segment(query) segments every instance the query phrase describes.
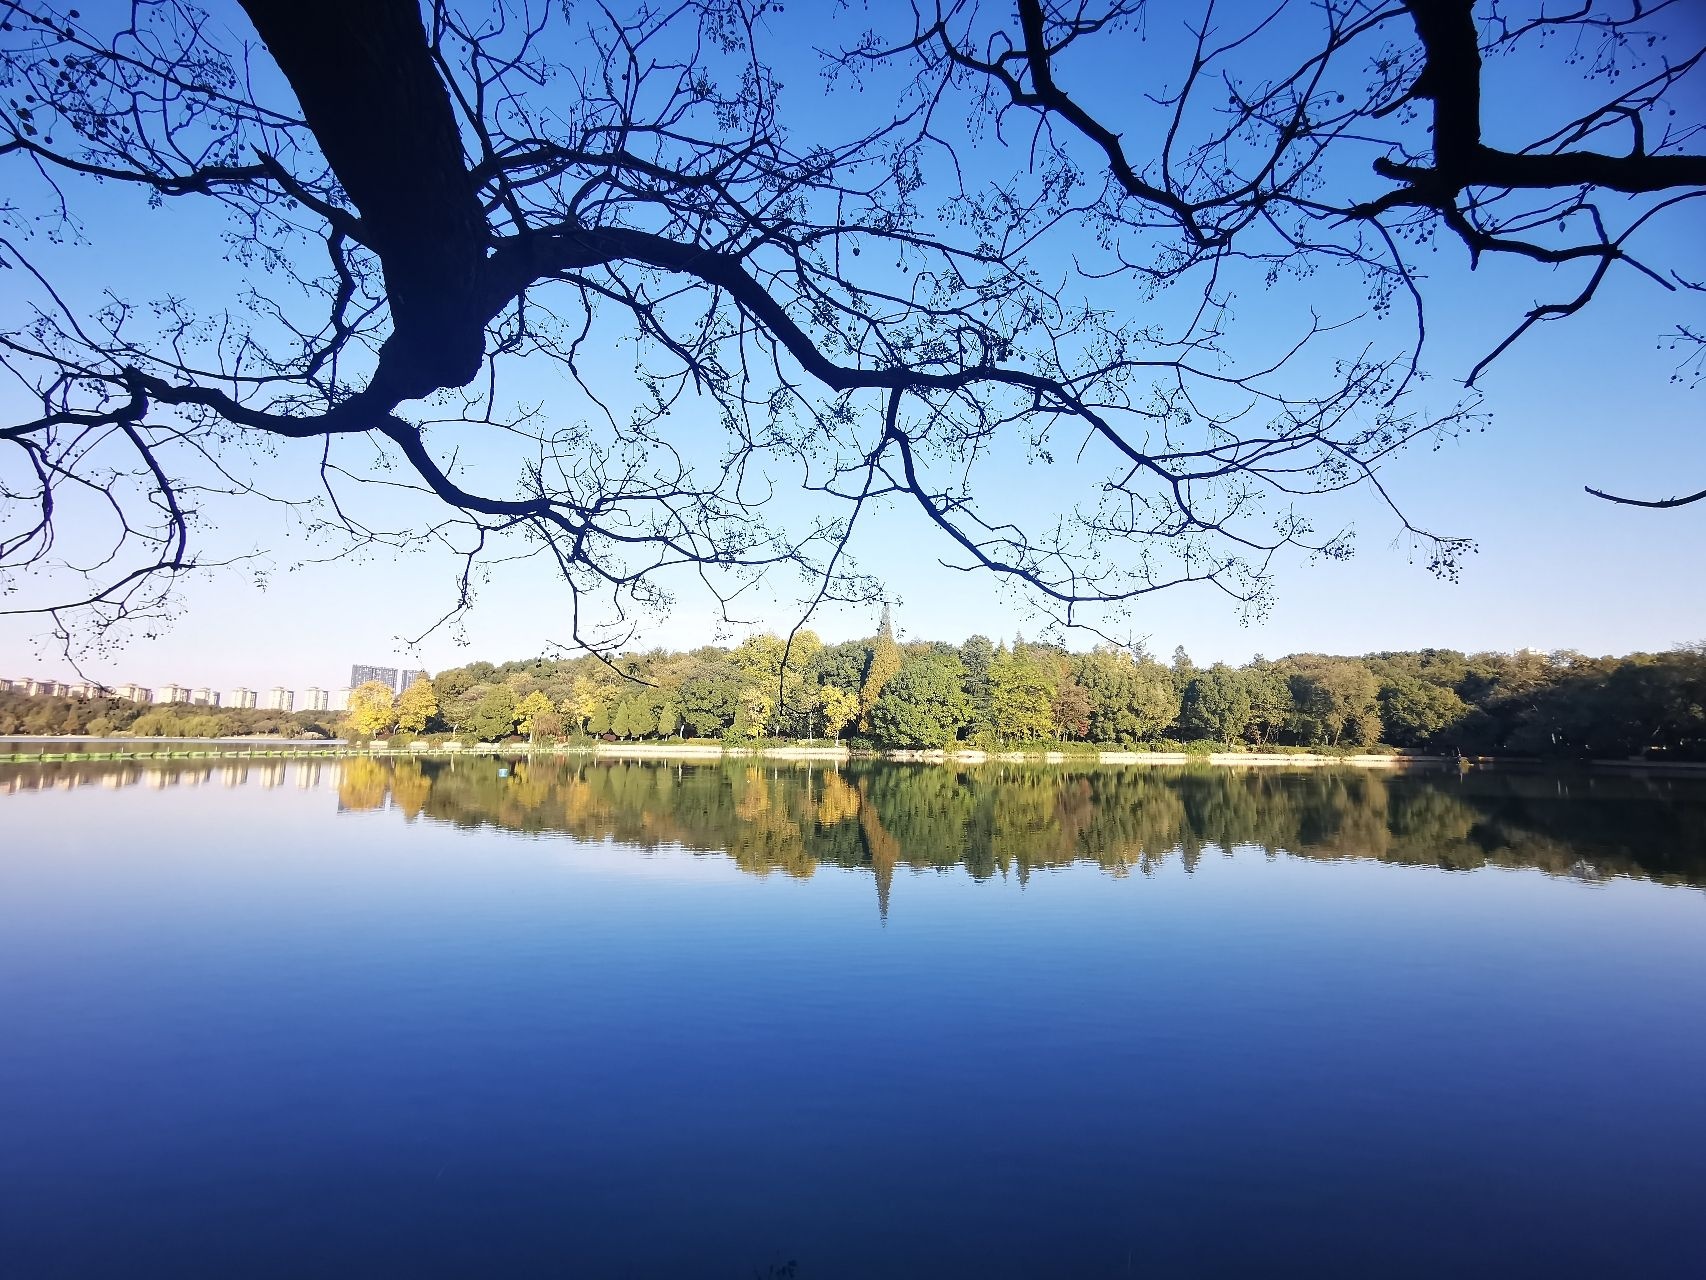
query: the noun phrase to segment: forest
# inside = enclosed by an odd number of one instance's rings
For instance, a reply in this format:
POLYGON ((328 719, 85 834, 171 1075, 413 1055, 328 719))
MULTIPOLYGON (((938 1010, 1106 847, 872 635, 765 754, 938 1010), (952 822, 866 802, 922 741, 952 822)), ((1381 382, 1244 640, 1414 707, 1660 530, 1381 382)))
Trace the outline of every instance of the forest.
POLYGON ((169 738, 206 738, 243 736, 334 737, 342 719, 338 713, 212 707, 194 704, 139 705, 123 698, 28 695, 15 691, 0 691, 0 733, 33 736, 84 735, 102 737, 114 735, 169 738))
POLYGON ((402 735, 471 741, 697 740, 744 746, 775 740, 842 740, 855 749, 971 748, 993 751, 1091 747, 1160 750, 1392 749, 1534 756, 1706 759, 1706 643, 1613 658, 1569 652, 1465 653, 1439 648, 1348 657, 1314 654, 1198 666, 1181 647, 1164 663, 1143 651, 1102 646, 1083 653, 1032 640, 899 643, 887 618, 872 638, 830 644, 803 630, 789 641, 772 634, 753 635, 733 646, 631 653, 612 663, 590 656, 468 663, 420 680, 397 697, 383 685, 358 686, 345 713, 220 709, 186 705, 139 707, 121 700, 33 697, 0 692, 0 733, 166 736, 317 735, 370 739, 402 735))
POLYGON ((968 747, 993 751, 1080 744, 1156 750, 1374 747, 1484 754, 1706 757, 1706 644, 1620 657, 1593 657, 1571 652, 1465 653, 1440 649, 1346 657, 1312 654, 1199 666, 1180 648, 1164 663, 1143 652, 1103 646, 1084 653, 1026 640, 898 643, 887 621, 874 638, 827 645, 803 631, 789 645, 775 635, 753 635, 734 647, 630 655, 614 668, 591 658, 470 664, 441 672, 430 681, 434 710, 425 726, 494 741, 511 733, 538 738, 687 738, 732 740, 845 738, 856 748, 968 747))

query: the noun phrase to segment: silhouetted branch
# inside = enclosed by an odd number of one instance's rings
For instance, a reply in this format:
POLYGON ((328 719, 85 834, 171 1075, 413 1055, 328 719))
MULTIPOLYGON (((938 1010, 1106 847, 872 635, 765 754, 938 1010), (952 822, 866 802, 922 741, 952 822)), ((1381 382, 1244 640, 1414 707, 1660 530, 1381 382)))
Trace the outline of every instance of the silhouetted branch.
POLYGON ((1706 500, 1706 490, 1687 495, 1658 500, 1646 500, 1620 496, 1588 486, 1584 486, 1586 492, 1594 496, 1617 504, 1659 509, 1675 508, 1706 500))
POLYGON ((0 334, 0 362, 18 408, 0 431, 0 572, 89 606, 110 626, 210 558, 199 549, 215 507, 236 496, 281 500, 334 549, 436 547, 455 563, 453 627, 491 564, 538 557, 563 578, 575 631, 626 637, 691 576, 728 612, 758 574, 788 568, 807 576, 806 600, 874 597, 851 555, 852 517, 898 503, 920 510, 960 566, 994 572, 1064 622, 1185 584, 1211 585, 1260 612, 1279 556, 1349 554, 1346 530, 1315 530, 1302 506, 1353 487, 1369 488, 1446 577, 1469 546, 1411 521, 1381 471, 1401 449, 1473 422, 1476 399, 1428 404, 1421 382, 1427 291, 1408 246, 1433 234, 1572 277, 1561 301, 1530 307, 1497 348, 1590 304, 1609 272, 1629 268, 1691 302, 1693 283, 1647 257, 1651 224, 1699 206, 1701 121, 1665 114, 1702 61, 1668 3, 1477 17, 1466 2, 1275 4, 1235 24, 1207 3, 1159 40, 1164 71, 1118 120, 1082 90, 1074 58, 1157 24, 1139 0, 935 4, 824 57, 833 95, 852 77, 882 82, 795 140, 771 70, 769 6, 756 0, 686 0, 665 10, 336 0, 242 0, 254 32, 234 32, 182 0, 137 5, 110 33, 51 4, 1 0, 0 71, 16 101, 0 118, 0 153, 19 230, 0 254, 28 285, 0 334), (141 301, 65 289, 63 243, 92 253, 104 229, 82 211, 95 185, 149 199, 172 220, 219 212, 240 283, 225 296, 184 297, 169 277, 141 301), (1484 141, 1482 82, 1490 58, 1544 43, 1554 31, 1592 37, 1641 72, 1524 146, 1484 141), (1414 312, 1414 333, 1393 345, 1349 314, 1240 321, 1232 301, 1324 267, 1358 272, 1377 318, 1397 300, 1414 312), (76 560, 54 533, 67 519, 112 530, 116 558, 76 560), (774 529, 765 520, 784 474, 825 506, 774 529), (1018 498, 989 480, 1017 461, 1050 479, 1018 498))

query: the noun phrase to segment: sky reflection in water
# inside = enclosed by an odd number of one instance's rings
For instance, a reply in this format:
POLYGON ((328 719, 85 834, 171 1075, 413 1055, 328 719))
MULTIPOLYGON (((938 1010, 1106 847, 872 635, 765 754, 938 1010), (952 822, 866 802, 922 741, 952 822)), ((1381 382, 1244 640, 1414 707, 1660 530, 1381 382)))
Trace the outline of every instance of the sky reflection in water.
POLYGON ((800 1276, 1271 1273, 1312 1262, 1315 1274, 1700 1274, 1706 1259, 1695 1211, 1706 1170, 1706 894, 1706 785, 1691 781, 1302 772, 593 765, 331 763, 0 768, 0 1273, 49 1276, 163 1274, 746 1275, 797 1258, 800 1276))

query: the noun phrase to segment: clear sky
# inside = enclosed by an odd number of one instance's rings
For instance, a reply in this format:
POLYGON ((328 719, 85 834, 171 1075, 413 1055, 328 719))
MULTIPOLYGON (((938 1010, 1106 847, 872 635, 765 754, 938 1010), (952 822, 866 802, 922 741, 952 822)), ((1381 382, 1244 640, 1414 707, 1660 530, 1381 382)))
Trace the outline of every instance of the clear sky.
MULTIPOLYGON (((1706 391, 1671 380, 1679 357, 1660 337, 1700 303, 1623 272, 1580 317, 1544 326, 1505 355, 1484 379, 1486 431, 1393 458, 1381 478, 1419 524, 1478 542, 1456 585, 1433 580, 1368 494, 1345 495, 1308 508, 1321 527, 1353 522, 1359 551, 1345 564, 1293 558, 1277 566, 1277 603, 1268 618, 1241 625, 1234 604, 1210 589, 1153 595, 1116 629, 1163 655, 1182 644, 1198 662, 1315 650, 1348 653, 1433 646, 1468 650, 1530 648, 1616 653, 1706 639, 1706 503, 1667 513, 1613 506, 1582 493, 1583 484, 1654 498, 1706 485, 1706 391)), ((543 565, 502 565, 483 588, 461 638, 440 630, 411 652, 401 639, 425 631, 451 602, 450 565, 442 555, 372 549, 358 561, 301 564, 325 552, 280 508, 249 502, 211 538, 214 548, 261 552, 258 560, 189 583, 176 621, 162 633, 81 663, 87 676, 107 681, 266 688, 344 685, 352 661, 440 668, 469 660, 529 657, 568 637, 567 602, 543 565)), ((241 273, 206 249, 220 224, 175 205, 160 211, 119 187, 73 187, 90 234, 87 246, 34 247, 85 298, 102 288, 141 298, 169 290, 204 302, 236 287, 241 273)), ((866 511, 851 549, 888 587, 904 638, 958 640, 972 633, 1036 635, 1041 625, 1024 599, 937 563, 949 550, 917 513, 891 506, 866 511)), ((1551 300, 1568 286, 1534 268, 1494 263, 1471 275, 1459 247, 1445 242, 1429 259, 1430 355, 1439 396, 1536 301, 1551 300)), ((1345 316, 1365 306, 1358 280, 1331 271, 1237 300, 1248 332, 1290 333, 1310 308, 1345 316)), ((36 619, 0 618, 0 675, 72 676, 36 619)), ((797 132, 832 127, 837 107, 818 91, 807 41, 784 27, 772 47, 795 49, 784 104, 798 103, 797 132)), ((641 646, 685 647, 721 638, 712 601, 687 588, 667 615, 646 628, 641 646)), ((741 597, 734 639, 749 629, 787 630, 799 617, 798 582, 780 581, 741 597)), ((1067 499, 1058 482, 1017 460, 1002 461, 987 483, 1022 507, 1067 499)), ((1649 261, 1706 276, 1706 240, 1696 219, 1647 244, 1649 261)), ((568 419, 587 413, 574 387, 551 371, 520 370, 517 386, 568 419)), ((877 609, 822 609, 811 625, 830 640, 871 634, 877 609)), ((1126 87, 1121 63, 1084 64, 1085 90, 1114 105, 1126 87)), ((307 455, 286 450, 265 465, 289 484, 302 478, 307 455)), ((795 511, 794 477, 778 472, 779 512, 795 511)), ((20 323, 20 303, 0 296, 0 328, 20 323)), ((235 7, 214 4, 216 15, 239 24, 235 7)), ((0 391, 8 411, 18 411, 15 388, 0 391)), ((800 5, 777 22, 807 23, 800 5)), ((876 21, 888 6, 872 3, 862 21, 876 21)))

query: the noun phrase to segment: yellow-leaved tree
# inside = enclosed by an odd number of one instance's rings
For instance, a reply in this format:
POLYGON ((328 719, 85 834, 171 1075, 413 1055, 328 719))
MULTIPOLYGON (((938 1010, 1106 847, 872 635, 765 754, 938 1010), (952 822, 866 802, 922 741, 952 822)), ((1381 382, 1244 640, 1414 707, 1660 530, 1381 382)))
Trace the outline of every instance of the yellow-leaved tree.
POLYGON ((601 711, 607 710, 607 694, 603 687, 583 674, 575 677, 569 695, 564 698, 559 708, 560 712, 569 718, 576 732, 585 732, 592 718, 601 711))
POLYGON ((533 738, 538 729, 537 718, 544 715, 556 715, 556 708, 550 697, 541 691, 535 690, 522 699, 517 708, 518 721, 521 732, 533 738))
POLYGON ((382 682, 369 680, 351 691, 344 727, 350 737, 368 738, 387 733, 396 722, 395 698, 392 689, 382 682))
POLYGON ((397 700, 395 709, 398 727, 405 732, 421 734, 438 713, 438 705, 434 687, 425 676, 418 676, 404 691, 397 700))
POLYGON ((878 634, 873 643, 859 697, 860 725, 868 731, 870 712, 885 685, 899 673, 902 663, 902 654, 895 637, 889 606, 885 603, 878 634))
POLYGON ((826 736, 838 739, 842 731, 860 711, 859 701, 855 694, 834 685, 826 684, 820 687, 817 697, 818 708, 822 715, 823 730, 826 736))

